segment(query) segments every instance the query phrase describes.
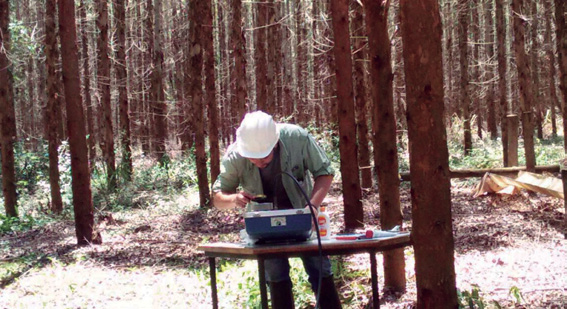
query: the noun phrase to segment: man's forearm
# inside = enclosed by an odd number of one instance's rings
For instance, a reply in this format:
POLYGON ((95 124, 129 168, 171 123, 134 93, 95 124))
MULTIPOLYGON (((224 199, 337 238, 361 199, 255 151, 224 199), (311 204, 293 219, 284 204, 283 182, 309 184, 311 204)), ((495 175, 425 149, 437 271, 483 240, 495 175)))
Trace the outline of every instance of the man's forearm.
POLYGON ((213 204, 216 208, 221 209, 230 209, 236 207, 235 198, 236 194, 232 194, 220 192, 215 192, 213 196, 213 204))
POLYGON ((219 192, 215 192, 213 196, 213 204, 216 208, 221 209, 229 209, 237 207, 241 207, 242 208, 246 206, 254 196, 244 191, 242 191, 235 193, 219 192))
POLYGON ((323 175, 316 178, 313 186, 313 190, 312 195, 310 201, 314 206, 318 208, 321 204, 326 196, 331 186, 333 179, 333 175, 323 175))

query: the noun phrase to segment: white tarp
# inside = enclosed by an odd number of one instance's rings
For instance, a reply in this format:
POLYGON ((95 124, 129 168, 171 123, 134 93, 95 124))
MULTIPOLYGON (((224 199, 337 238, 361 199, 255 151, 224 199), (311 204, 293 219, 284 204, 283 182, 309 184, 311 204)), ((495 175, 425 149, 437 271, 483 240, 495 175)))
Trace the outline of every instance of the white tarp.
POLYGON ((559 178, 522 171, 520 171, 516 179, 496 174, 486 173, 477 187, 474 196, 475 197, 488 193, 514 194, 520 191, 518 190, 524 189, 544 194, 562 199, 564 199, 562 180, 559 178))

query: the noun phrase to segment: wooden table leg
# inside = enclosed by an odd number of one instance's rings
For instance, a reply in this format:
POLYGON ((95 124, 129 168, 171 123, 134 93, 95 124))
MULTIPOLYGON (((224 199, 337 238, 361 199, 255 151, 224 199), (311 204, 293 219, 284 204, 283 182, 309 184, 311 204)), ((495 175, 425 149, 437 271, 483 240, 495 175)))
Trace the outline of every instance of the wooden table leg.
POLYGON ((210 277, 211 287, 212 297, 212 301, 213 309, 218 309, 218 298, 217 293, 216 276, 216 272, 215 257, 209 257, 210 277))
POLYGON ((268 309, 267 292, 265 276, 265 270, 264 259, 260 257, 258 257, 258 263, 259 279, 261 298, 261 304, 263 309, 268 309))
POLYGON ((377 268, 376 253, 374 252, 370 252, 371 274, 373 302, 373 308, 378 309, 376 308, 380 308, 379 295, 379 291, 377 275, 377 268))

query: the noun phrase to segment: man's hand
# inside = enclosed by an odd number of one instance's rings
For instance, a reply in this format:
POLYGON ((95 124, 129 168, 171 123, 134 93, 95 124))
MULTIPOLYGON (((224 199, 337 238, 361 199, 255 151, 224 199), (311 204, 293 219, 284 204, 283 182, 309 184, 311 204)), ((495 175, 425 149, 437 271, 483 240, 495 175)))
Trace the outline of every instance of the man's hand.
MULTIPOLYGON (((318 221, 318 207, 314 206, 311 211, 311 208, 308 203, 308 205, 306 205, 304 209, 307 213, 311 214, 311 212, 312 210, 315 217, 316 221, 318 221)), ((314 223, 312 219, 311 220, 311 228, 313 232, 316 231, 316 228, 314 223)))
MULTIPOLYGON (((314 206, 313 208, 313 212, 316 218, 317 218, 318 214, 318 207, 314 206)), ((306 205, 304 209, 307 213, 311 213, 311 207, 308 205, 306 205)))
POLYGON ((215 192, 213 196, 213 202, 215 207, 220 209, 243 208, 249 203, 252 198, 254 198, 254 195, 243 191, 235 193, 221 192, 215 192))
POLYGON ((239 193, 234 194, 234 201, 235 207, 240 208, 244 208, 255 196, 249 193, 244 191, 237 192, 239 193))

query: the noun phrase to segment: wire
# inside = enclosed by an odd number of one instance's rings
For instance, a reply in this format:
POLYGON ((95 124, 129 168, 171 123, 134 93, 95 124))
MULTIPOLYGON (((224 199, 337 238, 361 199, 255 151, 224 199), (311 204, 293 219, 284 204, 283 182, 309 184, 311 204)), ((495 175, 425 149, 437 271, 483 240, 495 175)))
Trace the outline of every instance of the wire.
POLYGON ((319 273, 318 284, 316 294, 316 302, 315 309, 319 308, 319 301, 321 289, 322 281, 323 263, 323 259, 321 239, 317 219, 314 212, 315 207, 310 201, 309 197, 301 185, 295 177, 291 173, 286 171, 282 171, 281 174, 285 174, 291 178, 300 190, 308 203, 312 219, 315 227, 317 238, 319 258, 319 273))

